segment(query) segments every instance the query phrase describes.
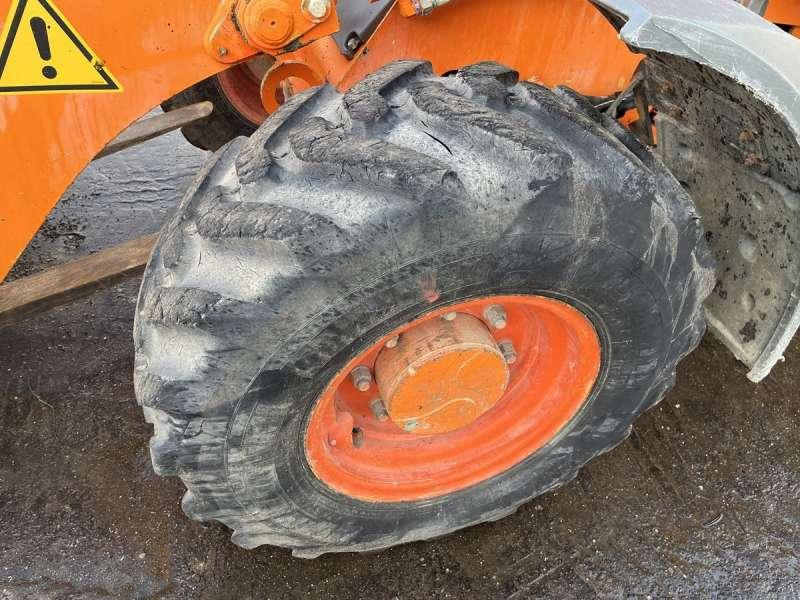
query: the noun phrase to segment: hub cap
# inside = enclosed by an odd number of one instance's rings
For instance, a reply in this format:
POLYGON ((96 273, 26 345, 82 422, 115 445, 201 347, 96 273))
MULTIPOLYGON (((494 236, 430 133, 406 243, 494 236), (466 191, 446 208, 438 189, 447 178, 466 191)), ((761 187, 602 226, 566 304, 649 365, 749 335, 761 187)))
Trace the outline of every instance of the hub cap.
POLYGON ((431 498, 470 487, 506 471, 543 447, 577 414, 591 393, 600 369, 601 355, 599 338, 591 322, 581 312, 563 302, 539 296, 497 296, 464 302, 434 311, 395 330, 352 359, 328 384, 311 412, 304 440, 307 459, 316 476, 332 489, 349 496, 373 502, 411 501, 431 498))
POLYGON ((375 364, 376 379, 381 398, 392 421, 406 431, 419 435, 425 435, 449 432, 471 423, 497 403, 504 393, 508 384, 510 373, 502 353, 487 327, 478 319, 466 313, 452 313, 443 318, 428 320, 406 331, 393 348, 385 347, 379 354, 375 364))

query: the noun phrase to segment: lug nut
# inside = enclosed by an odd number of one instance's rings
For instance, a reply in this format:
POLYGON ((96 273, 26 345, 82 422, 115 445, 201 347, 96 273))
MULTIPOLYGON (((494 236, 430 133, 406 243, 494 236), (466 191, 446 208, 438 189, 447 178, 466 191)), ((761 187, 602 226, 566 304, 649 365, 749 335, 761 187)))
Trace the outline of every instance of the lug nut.
POLYGON ((394 337, 390 339, 385 343, 385 347, 390 349, 394 348, 398 345, 399 341, 399 336, 394 336, 394 337))
POLYGON ((517 354, 512 342, 510 341, 504 341, 499 343, 499 347, 507 364, 512 364, 516 362, 517 358, 517 354))
POLYGON ((370 389, 372 382, 372 375, 370 369, 365 366, 357 366, 351 373, 351 379, 354 385, 359 391, 364 392, 368 391, 370 389))
POLYGON ((364 440, 365 434, 364 436, 364 431, 360 428, 357 427, 352 429, 352 443, 355 448, 359 448, 363 446, 364 440))
POLYGON ((327 15, 330 9, 330 0, 303 0, 302 7, 303 11, 305 12, 314 19, 324 19, 327 15))
POLYGON ((382 398, 379 397, 372 400, 370 404, 370 409, 376 419, 381 422, 385 422, 389 417, 388 412, 383 402, 382 398))
POLYGON ((451 312, 444 315, 443 318, 446 321, 451 321, 455 320, 457 316, 457 312, 451 312))
POLYGON ((507 317, 505 309, 499 305, 491 305, 484 310, 484 317, 491 327, 498 330, 504 329, 507 325, 507 317))

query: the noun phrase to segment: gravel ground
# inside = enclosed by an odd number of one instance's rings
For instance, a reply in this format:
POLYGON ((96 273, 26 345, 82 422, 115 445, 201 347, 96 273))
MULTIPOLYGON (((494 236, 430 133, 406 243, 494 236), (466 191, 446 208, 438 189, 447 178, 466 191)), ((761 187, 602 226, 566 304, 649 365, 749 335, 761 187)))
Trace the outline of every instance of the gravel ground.
MULTIPOLYGON (((284 550, 267 547, 247 552, 230 544, 228 530, 217 524, 202 525, 186 519, 179 508, 182 484, 153 475, 146 443, 151 432, 135 403, 132 380, 133 351, 131 333, 138 282, 130 281, 40 317, 0 331, 0 600, 94 598, 256 599, 277 598, 401 598, 682 597, 800 598, 800 344, 797 340, 773 374, 758 387, 746 381, 744 368, 711 336, 680 367, 677 386, 662 403, 638 421, 629 440, 583 469, 576 481, 529 504, 510 517, 434 541, 413 544, 374 554, 326 556, 311 562, 293 558, 284 550)), ((206 156, 173 135, 94 163, 73 185, 14 271, 16 277, 156 229, 206 156)))

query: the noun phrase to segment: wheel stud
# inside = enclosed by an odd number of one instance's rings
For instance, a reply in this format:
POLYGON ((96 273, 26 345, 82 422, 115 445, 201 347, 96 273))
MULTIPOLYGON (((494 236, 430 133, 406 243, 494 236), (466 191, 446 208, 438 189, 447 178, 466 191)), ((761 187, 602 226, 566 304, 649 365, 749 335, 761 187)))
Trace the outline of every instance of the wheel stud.
POLYGON ((394 348, 398 345, 399 341, 399 336, 394 336, 394 337, 390 339, 385 343, 385 347, 390 349, 394 348))
POLYGON ((504 341, 499 343, 499 347, 507 364, 512 364, 516 362, 517 358, 517 353, 511 341, 504 341))
POLYGON ((505 309, 499 305, 491 305, 484 310, 484 317, 493 329, 502 330, 507 326, 507 317, 505 309))
POLYGON ((363 446, 364 440, 364 431, 360 428, 357 427, 352 429, 352 443, 355 448, 359 448, 363 446))
POLYGON ((385 422, 389 417, 388 412, 384 404, 382 399, 379 397, 372 400, 370 404, 370 408, 374 416, 377 420, 381 422, 385 422))
POLYGON ((351 373, 351 379, 354 385, 359 391, 364 392, 368 391, 372 384, 372 375, 370 369, 367 367, 362 365, 355 368, 351 373))

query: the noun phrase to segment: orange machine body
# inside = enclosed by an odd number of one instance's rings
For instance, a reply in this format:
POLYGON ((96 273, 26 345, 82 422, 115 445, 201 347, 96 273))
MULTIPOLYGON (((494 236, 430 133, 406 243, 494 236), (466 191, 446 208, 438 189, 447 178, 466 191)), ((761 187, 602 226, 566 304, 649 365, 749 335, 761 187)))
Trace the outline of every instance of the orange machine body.
MULTIPOLYGON (((122 86, 122 93, 88 93, 82 92, 0 95, 0 280, 4 278, 68 186, 104 146, 132 122, 177 92, 228 67, 230 62, 209 46, 209 31, 228 0, 143 0, 111 3, 100 0, 26 0, 30 2, 46 1, 56 6, 122 86)), ((565 84, 587 94, 603 95, 622 90, 639 60, 618 38, 616 32, 588 0, 456 0, 425 17, 405 18, 395 6, 377 31, 352 60, 345 58, 329 36, 311 42, 313 31, 299 39, 307 46, 285 55, 285 59, 303 62, 334 85, 344 88, 390 60, 401 58, 429 59, 439 73, 476 61, 493 60, 514 66, 524 77, 550 85, 565 84)), ((776 0, 771 9, 774 20, 800 26, 800 4, 794 0, 776 0)), ((0 18, 6 22, 18 0, 0 0, 0 18)), ((301 0, 283 0, 292 6, 301 0)), ((330 22, 322 29, 329 34, 330 22)))

